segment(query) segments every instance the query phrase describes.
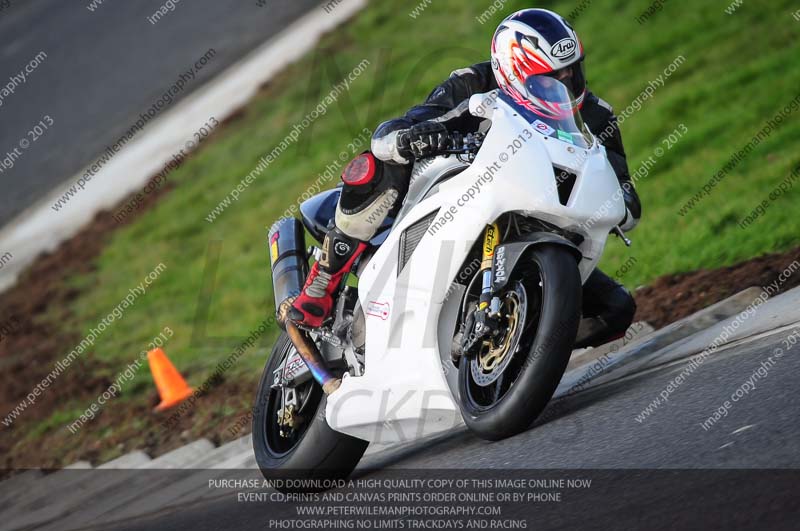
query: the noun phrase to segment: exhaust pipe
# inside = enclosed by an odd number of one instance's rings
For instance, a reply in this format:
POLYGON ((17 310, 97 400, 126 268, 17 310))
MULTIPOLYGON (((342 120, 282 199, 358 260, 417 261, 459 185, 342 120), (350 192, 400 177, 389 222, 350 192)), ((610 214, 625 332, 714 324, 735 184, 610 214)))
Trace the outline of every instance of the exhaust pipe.
POLYGON ((286 312, 293 301, 300 293, 308 273, 308 258, 305 250, 304 231, 302 223, 297 218, 284 218, 277 221, 271 228, 268 235, 269 250, 276 315, 279 326, 285 329, 286 312))
POLYGON ((313 341, 290 320, 286 320, 285 323, 287 333, 298 353, 308 367, 313 377, 322 387, 324 394, 329 395, 338 389, 341 384, 341 379, 337 378, 331 374, 326 365, 325 361, 313 341))
POLYGON ((302 223, 297 218, 283 218, 275 223, 269 231, 268 240, 277 321, 280 326, 284 328, 299 354, 309 369, 313 377, 321 386, 327 396, 340 387, 341 381, 330 372, 324 359, 315 344, 307 334, 299 329, 286 315, 291 304, 300 293, 308 273, 308 258, 305 250, 304 231, 302 223))

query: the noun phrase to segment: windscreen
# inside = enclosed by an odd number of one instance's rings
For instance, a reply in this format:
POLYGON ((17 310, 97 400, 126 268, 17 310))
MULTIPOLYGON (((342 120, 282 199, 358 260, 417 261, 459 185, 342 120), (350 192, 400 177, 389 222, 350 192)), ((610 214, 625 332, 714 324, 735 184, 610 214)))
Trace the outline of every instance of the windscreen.
POLYGON ((532 75, 525 79, 525 101, 519 101, 506 99, 519 108, 534 127, 537 132, 586 149, 593 144, 593 138, 581 117, 580 110, 580 104, 583 98, 575 98, 568 87, 558 79, 545 75, 532 75))

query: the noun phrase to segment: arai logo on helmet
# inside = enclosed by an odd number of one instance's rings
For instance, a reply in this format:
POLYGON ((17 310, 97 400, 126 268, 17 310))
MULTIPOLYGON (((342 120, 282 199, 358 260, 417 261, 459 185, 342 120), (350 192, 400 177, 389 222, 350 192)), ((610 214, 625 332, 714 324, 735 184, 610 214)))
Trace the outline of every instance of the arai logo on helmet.
POLYGON ((577 47, 576 41, 571 38, 564 38, 553 45, 551 49, 551 55, 556 58, 561 59, 566 58, 574 54, 577 47))

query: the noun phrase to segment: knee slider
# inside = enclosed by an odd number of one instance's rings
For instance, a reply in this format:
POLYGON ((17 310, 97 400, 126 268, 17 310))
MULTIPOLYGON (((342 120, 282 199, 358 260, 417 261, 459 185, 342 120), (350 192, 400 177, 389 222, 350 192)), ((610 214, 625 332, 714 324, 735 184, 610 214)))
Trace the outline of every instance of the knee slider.
POLYGON ((361 154, 351 161, 345 168, 342 174, 342 180, 346 186, 356 187, 369 185, 373 180, 377 173, 377 160, 371 153, 367 152, 361 154))

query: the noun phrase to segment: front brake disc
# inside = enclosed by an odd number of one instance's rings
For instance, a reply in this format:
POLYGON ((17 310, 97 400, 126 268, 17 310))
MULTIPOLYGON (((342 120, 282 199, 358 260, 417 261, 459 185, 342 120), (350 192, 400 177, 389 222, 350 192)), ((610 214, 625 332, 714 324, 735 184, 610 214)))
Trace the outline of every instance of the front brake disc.
POLYGON ((471 358, 470 363, 470 369, 473 380, 478 386, 486 387, 494 383, 505 370, 515 354, 521 339, 527 315, 527 296, 522 283, 518 281, 515 285, 514 290, 506 294, 506 299, 503 305, 504 310, 509 303, 509 299, 515 299, 512 304, 516 306, 515 314, 506 317, 507 326, 512 326, 511 330, 507 330, 499 346, 489 345, 487 353, 481 352, 471 358))

